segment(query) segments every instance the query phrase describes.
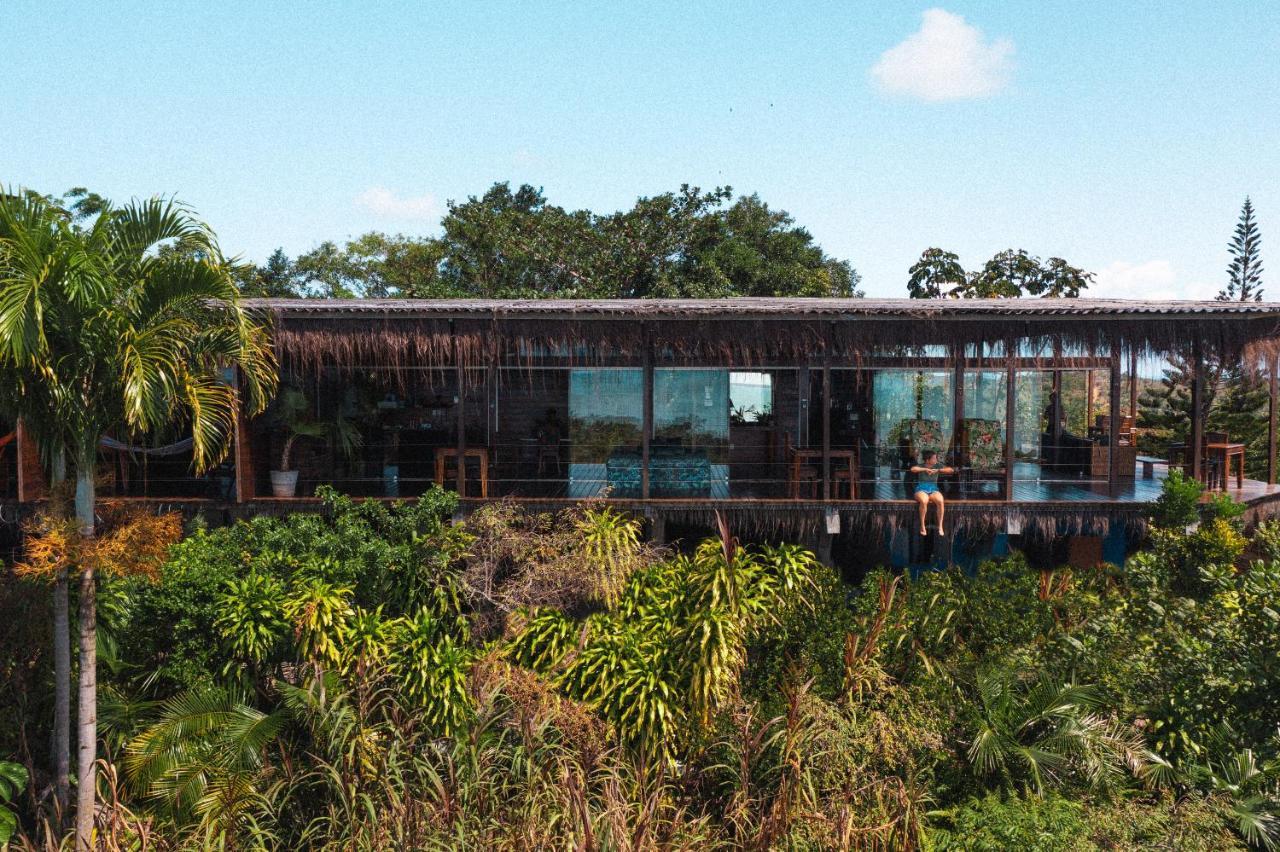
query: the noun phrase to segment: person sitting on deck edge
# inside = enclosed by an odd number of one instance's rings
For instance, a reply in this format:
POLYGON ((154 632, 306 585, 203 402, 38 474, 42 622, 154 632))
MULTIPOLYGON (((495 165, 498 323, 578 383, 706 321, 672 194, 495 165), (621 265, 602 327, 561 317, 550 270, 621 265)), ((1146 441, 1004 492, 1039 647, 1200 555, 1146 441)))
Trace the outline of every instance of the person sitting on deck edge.
POLYGON ((955 472, 951 466, 938 467, 938 454, 931 450, 923 453, 921 465, 912 466, 910 471, 918 477, 913 497, 918 505, 921 535, 927 535, 926 520, 929 505, 932 503, 937 505, 937 531, 939 536, 944 536, 945 503, 943 495, 938 487, 938 478, 940 474, 951 474, 955 472))

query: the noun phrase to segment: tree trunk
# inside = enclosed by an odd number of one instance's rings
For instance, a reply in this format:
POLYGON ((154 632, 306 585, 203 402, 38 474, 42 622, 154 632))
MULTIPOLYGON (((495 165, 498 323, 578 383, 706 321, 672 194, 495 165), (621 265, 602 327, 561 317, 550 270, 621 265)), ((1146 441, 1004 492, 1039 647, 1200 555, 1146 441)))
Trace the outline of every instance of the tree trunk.
MULTIPOLYGON (((70 688, 71 666, 69 627, 69 583, 66 568, 57 574, 54 588, 53 611, 53 646, 55 673, 54 767, 58 828, 64 826, 69 810, 70 740, 70 688)), ((66 480, 66 453, 60 450, 55 453, 50 480, 55 488, 66 480)))
POLYGON ((54 725, 55 793, 59 823, 64 825, 69 805, 70 741, 70 682, 71 672, 69 622, 69 583, 66 569, 58 572, 54 588, 53 611, 53 646, 55 673, 55 714, 54 725))
MULTIPOLYGON (((76 823, 76 850, 92 850, 96 792, 96 582, 92 565, 80 565, 79 644, 79 682, 77 745, 78 755, 76 823)), ((81 535, 92 538, 96 521, 94 515, 95 495, 93 457, 91 452, 87 461, 82 459, 77 463, 75 503, 77 519, 81 535)))

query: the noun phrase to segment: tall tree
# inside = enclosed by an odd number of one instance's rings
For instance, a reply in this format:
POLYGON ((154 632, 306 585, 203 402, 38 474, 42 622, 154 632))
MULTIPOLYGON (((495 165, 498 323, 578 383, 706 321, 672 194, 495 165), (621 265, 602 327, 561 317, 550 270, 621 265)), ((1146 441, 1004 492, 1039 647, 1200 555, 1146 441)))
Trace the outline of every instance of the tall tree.
MULTIPOLYGON (((0 279, 59 288, 81 272, 71 240, 62 239, 74 218, 53 199, 33 193, 6 196, 0 204, 0 279)), ((44 453, 42 463, 57 497, 66 480, 66 459, 50 385, 43 382, 30 365, 21 366, 0 357, 0 413, 13 423, 20 423, 44 453)), ((70 772, 70 685, 71 673, 68 572, 61 566, 53 577, 52 634, 54 674, 53 776, 55 797, 60 815, 69 812, 70 772)))
MULTIPOLYGON (((64 454, 75 481, 75 513, 81 537, 92 538, 95 532, 95 465, 98 442, 108 432, 139 435, 178 421, 192 430, 194 462, 201 471, 223 458, 241 401, 254 413, 263 409, 275 385, 275 366, 265 330, 240 308, 237 292, 211 231, 182 206, 159 198, 115 208, 105 202, 90 225, 78 230, 55 218, 37 218, 24 203, 0 199, 0 220, 7 224, 0 255, 0 362, 15 394, 43 402, 47 419, 60 425, 47 438, 64 454), (19 274, 33 241, 60 245, 72 273, 54 279, 44 274, 19 274), (227 379, 227 370, 239 370, 243 391, 227 379)), ((96 785, 96 577, 91 563, 80 566, 78 742, 76 848, 91 847, 96 785)))
POLYGON ((1023 250, 1008 249, 995 255, 977 272, 966 273, 955 254, 936 248, 928 248, 909 269, 908 293, 911 298, 1016 298, 1024 296, 1036 296, 1052 298, 1076 298, 1092 282, 1094 275, 1055 257, 1043 263, 1023 250))
POLYGON ((934 299, 955 294, 964 287, 967 281, 967 275, 960 263, 957 255, 939 248, 932 247, 925 250, 918 261, 909 269, 908 292, 910 298, 929 298, 934 299))
MULTIPOLYGON (((1267 455, 1267 410, 1269 391, 1258 365, 1240 363, 1222 364, 1216 362, 1211 365, 1218 402, 1210 411, 1208 421, 1213 430, 1227 432, 1233 442, 1246 444, 1246 469, 1250 476, 1260 477, 1265 475, 1267 455)), ((1228 249, 1232 259, 1227 270, 1228 282, 1217 298, 1222 301, 1261 301, 1263 294, 1262 276, 1263 266, 1260 253, 1261 239, 1251 200, 1247 196, 1228 249)))
POLYGON ((1228 284, 1218 295, 1218 300, 1231 301, 1262 301, 1263 291, 1261 277, 1263 270, 1260 254, 1261 239, 1250 197, 1245 198, 1240 217, 1229 245, 1229 252, 1232 258, 1228 268, 1228 284))
POLYGON ((419 238, 370 232, 343 245, 327 241, 288 264, 276 259, 240 275, 242 292, 267 295, 269 281, 285 281, 284 288, 296 295, 350 297, 616 298, 766 296, 858 296, 860 276, 849 262, 827 255, 808 232, 785 211, 772 209, 756 195, 734 198, 728 186, 705 191, 686 185, 676 191, 638 199, 631 208, 606 215, 554 206, 535 187, 497 183, 480 196, 449 204, 438 238, 419 238))
POLYGON ((265 264, 258 266, 248 264, 232 267, 232 274, 242 295, 248 297, 283 298, 294 298, 306 295, 301 284, 297 281, 291 260, 280 247, 272 252, 265 264))

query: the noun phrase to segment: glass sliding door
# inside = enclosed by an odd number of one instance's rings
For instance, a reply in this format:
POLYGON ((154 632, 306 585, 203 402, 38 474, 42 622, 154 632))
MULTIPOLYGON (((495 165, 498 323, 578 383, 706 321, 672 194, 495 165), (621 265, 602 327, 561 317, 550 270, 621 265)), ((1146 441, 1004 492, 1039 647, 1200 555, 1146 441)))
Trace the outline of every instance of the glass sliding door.
POLYGON ((995 498, 1003 497, 1007 411, 1008 373, 1004 370, 972 370, 964 372, 964 403, 963 418, 956 431, 956 443, 953 462, 960 468, 958 476, 964 484, 964 497, 995 498))
POLYGON ((640 497, 640 465, 643 422, 643 369, 603 369, 574 369, 570 371, 569 400, 570 453, 568 496, 574 498, 602 496, 640 497))
POLYGON ((874 370, 872 381, 872 417, 875 439, 877 499, 901 499, 909 496, 914 487, 914 479, 909 470, 929 450, 946 455, 952 443, 954 405, 953 372, 944 370, 893 369, 874 370))
POLYGON ((653 399, 654 433, 652 437, 650 459, 650 496, 658 498, 700 497, 727 498, 730 408, 730 372, 722 369, 655 369, 654 374, 653 399))

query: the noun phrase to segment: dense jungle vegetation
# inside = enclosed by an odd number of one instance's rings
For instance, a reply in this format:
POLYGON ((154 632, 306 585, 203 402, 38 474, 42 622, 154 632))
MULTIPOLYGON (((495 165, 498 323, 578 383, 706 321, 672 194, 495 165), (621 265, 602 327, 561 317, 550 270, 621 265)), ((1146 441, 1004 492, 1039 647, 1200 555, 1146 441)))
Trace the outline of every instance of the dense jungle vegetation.
MULTIPOLYGON (((838 849, 1273 849, 1280 840, 1280 655, 1280 523, 1266 522, 1247 535, 1230 500, 1200 501, 1199 486, 1174 476, 1156 509, 1149 545, 1122 569, 1036 571, 1018 557, 983 564, 977 572, 872 573, 852 585, 796 545, 742 545, 726 529, 681 552, 644 544, 638 522, 597 506, 552 517, 498 503, 456 523, 451 493, 391 506, 327 494, 324 511, 181 531, 172 517, 105 516, 99 547, 123 554, 143 540, 173 541, 153 559, 119 558, 130 570, 99 571, 100 842, 107 848, 838 849)), ((57 523, 32 527, 25 556, 0 593, 0 747, 7 758, 0 788, 19 848, 41 848, 54 821, 48 767, 52 689, 48 650, 49 567, 66 556, 57 523)))

